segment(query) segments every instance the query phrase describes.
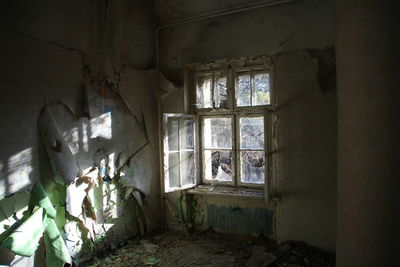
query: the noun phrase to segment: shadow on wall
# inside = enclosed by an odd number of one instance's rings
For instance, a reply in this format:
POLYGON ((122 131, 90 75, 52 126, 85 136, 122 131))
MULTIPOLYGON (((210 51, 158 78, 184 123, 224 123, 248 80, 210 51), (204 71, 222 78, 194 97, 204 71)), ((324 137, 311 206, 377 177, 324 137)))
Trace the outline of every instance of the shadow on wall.
MULTIPOLYGON (((76 116, 65 104, 49 105, 44 108, 38 123, 42 139, 51 168, 52 175, 41 179, 44 185, 44 193, 55 210, 52 218, 62 238, 59 246, 49 246, 59 250, 62 243, 67 246, 67 255, 72 257, 75 263, 92 257, 94 251, 105 250, 116 247, 129 238, 139 233, 145 233, 148 227, 148 217, 145 209, 146 199, 150 191, 152 170, 141 161, 152 156, 144 113, 137 117, 123 97, 105 82, 100 85, 87 87, 85 97, 84 117, 76 116)), ((0 245, 9 248, 18 255, 28 257, 33 255, 41 237, 47 231, 39 226, 49 224, 43 220, 29 228, 21 229, 28 221, 43 216, 35 216, 41 207, 41 200, 34 201, 34 209, 28 209, 28 204, 34 198, 33 192, 24 191, 4 198, 1 202, 0 217, 0 245), (18 233, 32 234, 34 232, 39 239, 31 238, 34 250, 29 251, 16 249, 17 241, 25 239, 12 236, 18 233)), ((10 179, 25 178, 14 190, 21 191, 31 186, 30 174, 32 170, 32 149, 29 148, 11 156, 6 164, 2 164, 2 183, 9 183, 10 179)), ((9 191, 4 189, 0 196, 7 196, 9 191)), ((58 257, 65 262, 71 262, 65 257, 58 257)), ((50 214, 44 209, 44 218, 50 214)), ((3 188, 10 188, 6 184, 3 188)))

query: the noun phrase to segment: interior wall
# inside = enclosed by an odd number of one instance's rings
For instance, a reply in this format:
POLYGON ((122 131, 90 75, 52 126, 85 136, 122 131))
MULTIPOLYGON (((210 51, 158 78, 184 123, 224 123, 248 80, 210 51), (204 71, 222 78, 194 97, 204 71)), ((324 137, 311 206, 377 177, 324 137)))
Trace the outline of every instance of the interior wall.
MULTIPOLYGON (((147 161, 143 165, 147 170, 135 174, 135 184, 146 194, 145 205, 150 219, 148 231, 160 227, 159 198, 157 113, 154 64, 154 21, 150 3, 142 1, 73 0, 69 1, 55 0, 10 0, 3 1, 0 13, 0 32, 2 39, 0 46, 1 63, 0 68, 0 121, 2 126, 0 130, 0 200, 4 198, 13 199, 21 192, 32 187, 35 182, 53 178, 53 174, 37 126, 37 120, 44 106, 62 103, 67 105, 76 116, 83 117, 84 89, 87 85, 102 81, 108 84, 124 96, 133 113, 146 128, 148 134, 149 144, 141 153, 141 159, 147 161)), ((29 197, 18 204, 14 209, 27 204, 29 197)), ((130 237, 118 235, 123 239, 130 237)), ((130 235, 138 234, 133 231, 130 235)))
POLYGON ((320 1, 296 0, 291 3, 257 9, 237 14, 228 15, 199 22, 191 23, 162 30, 160 34, 161 45, 160 54, 161 67, 167 78, 176 83, 181 83, 183 76, 181 68, 186 64, 195 63, 203 63, 214 60, 244 56, 271 55, 284 51, 294 49, 320 48, 334 45, 334 1, 320 1))
MULTIPOLYGON (((277 168, 275 175, 277 193, 281 198, 276 208, 269 208, 274 211, 274 234, 278 241, 289 240, 301 240, 313 245, 333 252, 335 248, 336 188, 336 107, 334 50, 330 49, 320 50, 334 45, 334 1, 294 1, 287 4, 259 9, 239 14, 229 15, 200 22, 191 23, 162 30, 160 34, 160 52, 161 68, 166 77, 176 84, 182 84, 184 64, 203 63, 219 59, 263 55, 269 55, 273 58, 275 90, 277 97, 278 121, 278 150, 276 154, 277 168)), ((183 105, 173 103, 183 103, 183 90, 179 86, 174 90, 163 90, 168 92, 162 102, 163 112, 183 112, 183 105)))

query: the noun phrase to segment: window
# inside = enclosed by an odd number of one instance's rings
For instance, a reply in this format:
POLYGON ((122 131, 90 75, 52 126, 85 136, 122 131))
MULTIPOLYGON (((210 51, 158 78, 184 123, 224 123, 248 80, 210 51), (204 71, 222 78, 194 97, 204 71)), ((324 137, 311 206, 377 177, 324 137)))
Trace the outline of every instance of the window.
POLYGON ((222 65, 197 65, 191 76, 191 86, 195 101, 194 116, 173 114, 164 114, 164 156, 165 184, 166 192, 192 187, 200 183, 207 184, 217 184, 238 187, 267 187, 271 171, 271 159, 267 157, 272 143, 270 134, 272 93, 271 86, 271 68, 265 67, 269 64, 259 63, 239 64, 228 62, 222 65), (199 134, 198 143, 195 136, 199 134), (195 126, 197 120, 199 127, 195 126))
POLYGON ((250 70, 245 72, 238 72, 236 78, 235 82, 236 102, 236 106, 241 107, 245 106, 249 106, 270 105, 270 92, 269 77, 269 73, 261 71, 251 72, 250 70))
POLYGON ((201 116, 201 144, 202 142, 201 152, 203 181, 207 183, 216 183, 232 185, 255 186, 264 184, 265 178, 265 170, 266 166, 265 151, 265 118, 264 114, 251 113, 253 114, 242 114, 207 116, 209 115, 201 116))
POLYGON ((164 114, 164 168, 165 192, 170 192, 175 190, 188 188, 196 185, 196 155, 195 146, 196 148, 195 120, 194 116, 174 114, 164 114))
POLYGON ((203 73, 197 74, 196 81, 196 85, 197 91, 196 97, 197 107, 201 109, 208 108, 227 108, 227 78, 225 73, 221 72, 216 72, 212 73, 203 73))
POLYGON ((248 186, 255 187, 264 185, 268 167, 266 156, 267 147, 268 143, 266 139, 271 137, 266 132, 268 121, 266 109, 271 103, 270 71, 256 66, 247 68, 233 69, 221 76, 221 72, 202 74, 197 75, 196 86, 197 114, 200 121, 200 148, 201 174, 203 183, 221 184, 237 186, 248 186), (212 93, 219 85, 220 77, 224 77, 223 82, 223 90, 218 89, 216 93, 212 93), (221 99, 222 95, 224 105, 215 105, 217 99, 221 99), (210 105, 205 105, 204 97, 206 95, 210 105), (205 80, 208 80, 206 87, 205 80))

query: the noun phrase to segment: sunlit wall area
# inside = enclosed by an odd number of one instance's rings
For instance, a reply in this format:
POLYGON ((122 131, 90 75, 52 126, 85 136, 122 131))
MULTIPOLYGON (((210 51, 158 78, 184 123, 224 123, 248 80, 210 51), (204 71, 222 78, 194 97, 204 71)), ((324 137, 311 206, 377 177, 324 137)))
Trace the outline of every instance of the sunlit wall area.
POLYGON ((0 97, 0 205, 0 240, 15 222, 23 221, 34 214, 34 207, 28 209, 28 204, 42 205, 38 199, 48 199, 56 213, 50 213, 74 263, 91 257, 96 250, 106 249, 143 231, 159 228, 161 219, 159 213, 150 212, 159 210, 159 189, 158 156, 157 123, 157 106, 154 88, 155 74, 151 69, 154 65, 154 24, 151 18, 150 6, 136 1, 122 1, 114 2, 86 0, 59 1, 43 0, 35 2, 24 0, 6 0, 0 12, 1 32, 0 97), (144 215, 143 207, 150 211, 145 214, 152 219, 139 225, 137 218, 138 214, 144 215), (43 186, 44 193, 37 197, 35 186, 40 182, 43 186), (58 107, 47 113, 48 107, 58 107), (48 118, 41 122, 44 115, 48 118))

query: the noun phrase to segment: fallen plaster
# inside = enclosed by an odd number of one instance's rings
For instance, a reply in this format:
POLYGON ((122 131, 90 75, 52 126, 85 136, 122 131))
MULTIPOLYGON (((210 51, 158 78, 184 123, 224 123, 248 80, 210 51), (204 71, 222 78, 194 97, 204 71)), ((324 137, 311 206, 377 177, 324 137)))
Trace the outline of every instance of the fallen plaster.
POLYGON ((252 267, 267 266, 281 267, 290 266, 302 267, 303 266, 320 266, 333 267, 335 264, 335 258, 332 254, 319 250, 301 242, 291 241, 276 245, 273 241, 263 238, 235 238, 231 236, 219 235, 211 230, 203 233, 187 233, 167 232, 142 239, 133 239, 128 241, 126 245, 102 255, 87 263, 90 267, 121 266, 146 266, 150 265, 163 266, 244 266, 252 267))

